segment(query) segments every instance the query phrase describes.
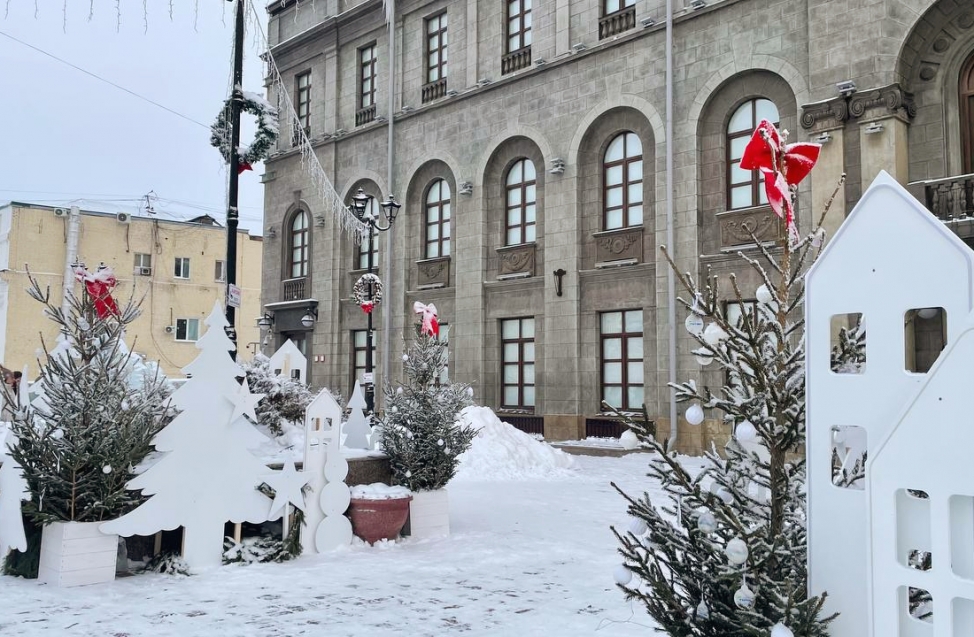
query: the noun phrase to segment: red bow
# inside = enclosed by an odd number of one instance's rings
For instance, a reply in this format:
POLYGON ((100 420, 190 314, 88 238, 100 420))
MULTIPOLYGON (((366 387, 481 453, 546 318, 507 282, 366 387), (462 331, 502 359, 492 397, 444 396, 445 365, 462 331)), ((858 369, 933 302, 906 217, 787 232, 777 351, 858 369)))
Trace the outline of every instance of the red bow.
POLYGON ((367 302, 360 305, 361 309, 367 314, 371 313, 375 307, 374 303, 367 302))
POLYGON ((821 144, 807 143, 783 144, 777 128, 767 120, 762 120, 756 128, 744 151, 740 163, 740 168, 746 170, 760 170, 764 177, 764 184, 769 204, 778 216, 785 219, 789 233, 794 233, 794 213, 790 191, 790 187, 798 184, 807 176, 817 161, 821 148, 821 144))
POLYGON ((414 304, 414 312, 422 315, 421 333, 431 336, 438 336, 439 327, 437 311, 434 304, 427 305, 417 301, 414 304))
POLYGON ((253 170, 252 165, 249 163, 239 159, 238 168, 238 174, 242 174, 245 171, 249 170, 253 170))
POLYGON ((101 319, 114 315, 119 317, 120 313, 111 293, 117 282, 112 270, 107 267, 101 267, 94 273, 90 273, 83 267, 76 267, 75 273, 78 280, 84 282, 86 290, 93 300, 97 316, 101 319))

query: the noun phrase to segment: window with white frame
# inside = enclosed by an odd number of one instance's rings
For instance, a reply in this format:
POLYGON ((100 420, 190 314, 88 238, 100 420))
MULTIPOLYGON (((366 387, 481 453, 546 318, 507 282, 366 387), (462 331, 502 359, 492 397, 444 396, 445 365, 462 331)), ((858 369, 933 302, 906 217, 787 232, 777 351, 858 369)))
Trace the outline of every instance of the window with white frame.
POLYGON ((187 257, 176 257, 174 263, 174 278, 190 279, 190 259, 187 257))
POLYGON ((134 253, 134 274, 138 276, 150 276, 152 273, 152 255, 147 253, 134 253))
POLYGON ((643 313, 641 309, 623 311, 605 312, 600 315, 601 364, 601 394, 604 401, 617 409, 629 411, 641 410, 644 402, 643 343, 643 313))
POLYGON ((216 282, 226 282, 227 278, 226 261, 224 260, 215 260, 215 272, 214 274, 216 282))
POLYGON ((197 341, 199 336, 199 320, 195 318, 181 318, 176 319, 175 332, 175 340, 193 342, 197 341))

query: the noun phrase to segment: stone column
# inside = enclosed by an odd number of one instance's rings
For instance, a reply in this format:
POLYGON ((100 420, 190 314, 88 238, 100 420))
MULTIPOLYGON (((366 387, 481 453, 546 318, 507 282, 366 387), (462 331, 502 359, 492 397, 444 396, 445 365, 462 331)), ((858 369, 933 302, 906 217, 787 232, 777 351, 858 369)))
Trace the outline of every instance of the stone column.
MULTIPOLYGON (((467 0, 466 5, 466 87, 475 86, 479 78, 478 51, 479 38, 478 29, 478 0, 467 0)), ((453 87, 459 89, 463 87, 453 87)))
POLYGON ((483 281, 487 269, 485 241, 485 212, 481 186, 464 183, 458 174, 457 191, 453 198, 452 224, 453 244, 452 257, 455 262, 456 281, 451 283, 455 290, 455 317, 442 317, 450 324, 451 378, 462 379, 472 385, 477 398, 483 398, 485 384, 494 380, 485 376, 484 363, 484 319, 485 315, 483 281), (473 190, 468 194, 462 194, 467 191, 466 185, 473 190))

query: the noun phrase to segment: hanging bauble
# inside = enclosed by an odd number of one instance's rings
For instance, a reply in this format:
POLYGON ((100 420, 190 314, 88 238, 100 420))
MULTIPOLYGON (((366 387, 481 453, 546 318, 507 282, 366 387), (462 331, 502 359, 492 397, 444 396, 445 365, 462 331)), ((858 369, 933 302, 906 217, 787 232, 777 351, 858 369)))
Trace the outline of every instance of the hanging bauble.
POLYGON ((704 413, 699 404, 694 403, 685 411, 685 417, 688 423, 692 425, 698 425, 702 423, 704 419, 704 413))
POLYGON ((735 436, 739 442, 743 442, 745 443, 754 441, 757 435, 754 425, 748 420, 743 420, 735 429, 735 436))
POLYGON ((733 538, 728 542, 724 552, 727 557, 730 564, 737 566, 744 564, 748 557, 749 551, 745 542, 739 538, 733 538))
POLYGON ((640 444, 638 437, 631 429, 626 429, 620 436, 619 442, 624 449, 629 450, 633 450, 638 448, 640 444))
POLYGON ((716 495, 724 504, 729 505, 733 502, 734 498, 732 493, 728 488, 722 487, 717 490, 716 495))
MULTIPOLYGON (((237 147, 238 159, 238 173, 252 169, 252 165, 267 158, 279 135, 278 110, 257 93, 243 92, 240 107, 241 111, 257 117, 257 130, 253 142, 248 146, 237 147)), ((232 97, 226 101, 215 122, 211 127, 211 145, 219 149, 225 161, 230 162, 230 144, 231 138, 229 117, 231 113, 232 97)))
POLYGON ((779 622, 772 628, 771 632, 770 637, 794 637, 794 632, 783 624, 779 622))
POLYGON ((382 296, 382 283, 377 275, 370 273, 365 273, 356 282, 352 291, 353 299, 362 309, 366 314, 371 313, 376 306, 381 302, 382 296))
POLYGON ((728 336, 727 332, 720 327, 717 323, 710 323, 704 331, 702 337, 705 342, 712 346, 716 346, 721 341, 727 338, 728 336))
POLYGON ((627 568, 625 564, 621 564, 614 569, 614 579, 617 584, 625 586, 632 580, 632 572, 627 568))
POLYGON ((696 615, 697 619, 706 620, 710 617, 709 609, 705 602, 701 600, 696 609, 696 615))
POLYGON ((717 521, 713 515, 709 511, 699 516, 697 523, 698 529, 703 533, 708 535, 717 530, 717 521))
POLYGON ((767 305, 773 303, 773 297, 769 289, 766 285, 762 284, 762 285, 758 287, 755 293, 756 300, 760 303, 767 305))
POLYGON ((694 313, 690 313, 685 320, 685 327, 689 333, 696 336, 700 336, 704 332, 705 323, 702 317, 694 313))
POLYGON ((700 348, 691 352, 694 355, 696 362, 702 366, 706 366, 713 362, 713 356, 711 352, 705 348, 700 348))
POLYGON ((734 601, 737 606, 742 609, 749 609, 753 607, 755 602, 755 596, 745 583, 734 593, 734 601))
POLYGON ((633 518, 629 525, 629 532, 636 536, 643 535, 649 529, 645 521, 639 518, 633 518))

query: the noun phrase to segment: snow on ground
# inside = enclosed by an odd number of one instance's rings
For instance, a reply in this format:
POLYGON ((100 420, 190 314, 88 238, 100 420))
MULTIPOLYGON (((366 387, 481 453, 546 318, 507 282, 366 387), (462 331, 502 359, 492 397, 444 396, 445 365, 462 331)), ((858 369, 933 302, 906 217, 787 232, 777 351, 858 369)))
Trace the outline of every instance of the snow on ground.
MULTIPOLYGON (((360 541, 331 553, 303 557, 291 563, 224 566, 192 577, 146 574, 120 579, 110 584, 62 590, 27 580, 0 576, 0 636, 150 637, 232 635, 236 637, 321 635, 354 637, 421 636, 575 636, 626 637, 651 634, 652 621, 639 606, 626 602, 612 580, 620 558, 609 525, 628 529, 625 501, 608 484, 613 481, 632 495, 646 490, 659 497, 659 489, 645 474, 651 454, 637 453, 622 457, 569 457, 497 420, 490 411, 473 411, 464 416, 481 427, 481 434, 464 457, 458 479, 449 484, 452 536, 433 540, 403 540, 371 546, 360 541)), ((699 458, 684 459, 694 474, 703 464, 699 458)))

